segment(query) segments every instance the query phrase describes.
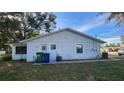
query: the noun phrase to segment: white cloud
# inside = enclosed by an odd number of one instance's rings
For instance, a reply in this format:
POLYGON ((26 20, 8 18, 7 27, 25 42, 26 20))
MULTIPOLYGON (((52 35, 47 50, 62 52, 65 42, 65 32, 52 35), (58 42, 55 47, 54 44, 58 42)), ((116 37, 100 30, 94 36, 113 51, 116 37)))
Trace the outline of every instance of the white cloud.
POLYGON ((117 30, 113 30, 115 31, 106 31, 106 33, 103 33, 99 34, 100 37, 105 36, 109 36, 113 34, 115 34, 119 31, 117 30))
POLYGON ((78 30, 82 32, 84 32, 97 27, 103 25, 106 17, 108 17, 108 14, 99 16, 94 20, 93 20, 87 24, 81 26, 78 30))
POLYGON ((108 43, 120 43, 120 36, 116 36, 116 37, 104 38, 100 38, 103 40, 107 42, 108 43))

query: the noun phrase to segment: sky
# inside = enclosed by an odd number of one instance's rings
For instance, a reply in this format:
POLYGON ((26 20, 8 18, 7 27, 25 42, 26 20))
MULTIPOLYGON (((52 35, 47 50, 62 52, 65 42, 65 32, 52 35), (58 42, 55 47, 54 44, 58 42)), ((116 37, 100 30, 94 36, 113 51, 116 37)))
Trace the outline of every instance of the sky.
POLYGON ((56 24, 57 29, 70 28, 74 29, 91 36, 96 37, 105 41, 109 43, 120 43, 120 35, 124 35, 124 26, 118 27, 115 25, 115 21, 113 20, 109 22, 111 23, 105 23, 105 19, 107 18, 109 14, 100 15, 99 13, 95 12, 57 12, 53 13, 57 16, 56 20, 57 24, 57 26, 56 24))

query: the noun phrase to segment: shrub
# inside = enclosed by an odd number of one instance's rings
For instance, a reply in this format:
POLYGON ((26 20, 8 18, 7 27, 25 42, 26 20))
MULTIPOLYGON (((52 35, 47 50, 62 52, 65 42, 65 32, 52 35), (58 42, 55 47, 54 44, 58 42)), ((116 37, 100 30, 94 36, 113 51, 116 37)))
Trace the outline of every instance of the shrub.
POLYGON ((8 61, 12 60, 12 59, 11 55, 3 55, 1 56, 0 57, 0 61, 8 61))

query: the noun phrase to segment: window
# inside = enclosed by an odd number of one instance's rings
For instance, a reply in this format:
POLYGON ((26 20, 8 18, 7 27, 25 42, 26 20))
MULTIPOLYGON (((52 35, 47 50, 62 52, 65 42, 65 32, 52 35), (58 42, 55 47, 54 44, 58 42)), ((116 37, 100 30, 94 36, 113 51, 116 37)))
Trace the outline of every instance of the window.
POLYGON ((76 52, 79 53, 83 53, 83 45, 81 44, 77 44, 76 47, 76 52))
POLYGON ((47 50, 47 49, 46 45, 42 45, 42 50, 45 50, 43 51, 47 50))
POLYGON ((17 47, 16 48, 16 54, 26 54, 27 50, 27 47, 23 46, 19 46, 17 47))
POLYGON ((56 45, 54 44, 51 45, 51 50, 55 50, 56 49, 56 45))

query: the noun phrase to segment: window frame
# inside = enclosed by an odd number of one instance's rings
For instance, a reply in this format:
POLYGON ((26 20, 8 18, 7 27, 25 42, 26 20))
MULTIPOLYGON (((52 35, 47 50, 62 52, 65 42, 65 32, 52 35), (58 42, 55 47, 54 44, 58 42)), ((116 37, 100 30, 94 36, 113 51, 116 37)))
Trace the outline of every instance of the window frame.
POLYGON ((15 49, 15 54, 27 54, 27 47, 25 46, 16 46, 15 49))
POLYGON ((78 54, 80 54, 84 52, 83 48, 84 50, 83 45, 83 44, 76 44, 76 52, 78 54), (78 47, 78 45, 81 45, 81 49, 79 50, 77 49, 78 47))
POLYGON ((51 50, 56 50, 56 44, 51 44, 51 50), (52 47, 53 46, 55 47, 52 47))
POLYGON ((41 46, 41 50, 44 51, 47 51, 47 44, 42 44, 41 46), (43 48, 45 45, 45 50, 43 48))

